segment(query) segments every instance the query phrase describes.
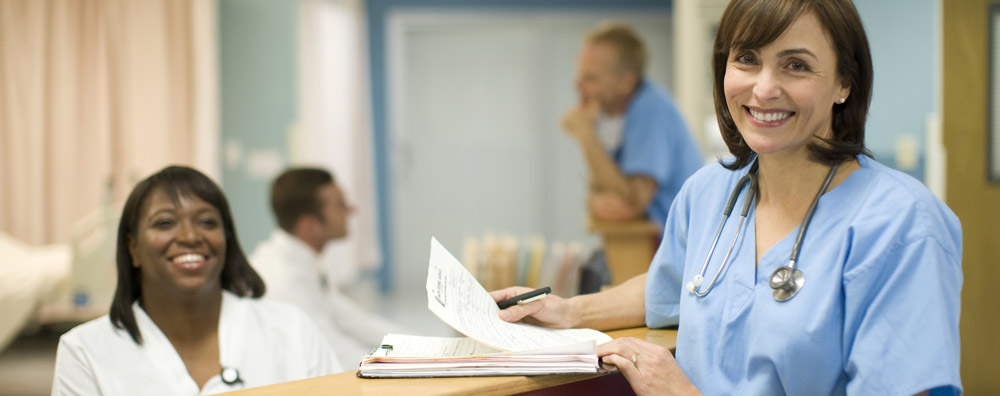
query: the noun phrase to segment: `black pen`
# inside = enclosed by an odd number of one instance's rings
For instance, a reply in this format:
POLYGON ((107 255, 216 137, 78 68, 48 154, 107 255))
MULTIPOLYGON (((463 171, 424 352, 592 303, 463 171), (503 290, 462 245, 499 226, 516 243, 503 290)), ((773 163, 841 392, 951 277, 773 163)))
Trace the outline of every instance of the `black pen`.
POLYGON ((550 287, 544 287, 539 289, 510 298, 499 302, 498 307, 502 310, 520 303, 526 303, 534 301, 543 297, 551 292, 550 287))

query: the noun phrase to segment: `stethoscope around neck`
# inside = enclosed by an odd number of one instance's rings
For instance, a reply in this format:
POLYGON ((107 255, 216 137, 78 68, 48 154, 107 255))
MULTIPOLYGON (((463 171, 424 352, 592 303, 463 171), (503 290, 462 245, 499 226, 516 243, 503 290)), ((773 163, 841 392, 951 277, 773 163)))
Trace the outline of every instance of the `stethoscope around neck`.
MULTIPOLYGON (((692 280, 686 284, 687 290, 699 297, 704 297, 711 291, 730 258, 733 249, 743 227, 742 226, 757 195, 758 180, 757 179, 758 163, 756 159, 748 172, 739 179, 731 194, 723 212, 723 218, 713 239, 711 247, 699 274, 694 276, 692 280), (749 183, 749 189, 742 210, 736 233, 718 270, 704 291, 698 290, 704 280, 704 276, 725 225, 743 188, 749 183)), ((803 239, 807 228, 818 205, 819 199, 829 186, 840 164, 835 164, 831 168, 807 211, 793 245, 788 264, 777 268, 772 272, 769 281, 773 297, 778 301, 787 301, 796 295, 801 289, 804 284, 804 277, 802 271, 796 268, 797 261, 803 239)))

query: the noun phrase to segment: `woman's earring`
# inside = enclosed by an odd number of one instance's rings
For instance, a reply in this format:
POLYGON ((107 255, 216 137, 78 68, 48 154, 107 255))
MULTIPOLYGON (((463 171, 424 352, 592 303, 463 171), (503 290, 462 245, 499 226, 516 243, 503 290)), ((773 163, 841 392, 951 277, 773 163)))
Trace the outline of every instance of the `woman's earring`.
POLYGON ((844 104, 846 100, 846 98, 840 98, 839 101, 840 104, 844 104))

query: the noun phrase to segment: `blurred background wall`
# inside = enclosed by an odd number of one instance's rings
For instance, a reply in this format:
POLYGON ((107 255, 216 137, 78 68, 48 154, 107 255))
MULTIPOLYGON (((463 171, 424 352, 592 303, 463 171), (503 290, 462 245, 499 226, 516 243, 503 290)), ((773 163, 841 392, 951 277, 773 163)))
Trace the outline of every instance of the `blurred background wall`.
MULTIPOLYGON (((596 245, 596 240, 585 231, 582 194, 585 177, 580 156, 557 125, 561 114, 576 100, 571 86, 581 35, 599 21, 613 19, 634 24, 651 47, 650 77, 671 89, 709 159, 719 155, 706 68, 714 27, 726 1, 662 0, 597 1, 401 0, 219 0, 215 2, 132 2, 117 0, 63 3, 4 0, 4 51, 0 153, 0 230, 31 244, 70 243, 72 225, 90 213, 122 199, 134 182, 168 163, 194 164, 218 179, 230 198, 244 248, 250 250, 274 228, 267 197, 269 180, 289 164, 317 164, 334 169, 359 210, 352 224, 352 239, 331 250, 330 267, 342 268, 342 281, 371 280, 386 293, 422 274, 430 234, 456 250, 467 237, 493 233, 596 245), (115 22, 97 30, 84 22, 88 15, 115 22)), ((926 181, 936 192, 943 192, 939 139, 940 53, 939 4, 932 0, 857 1, 869 34, 877 73, 867 141, 877 158, 926 181)))

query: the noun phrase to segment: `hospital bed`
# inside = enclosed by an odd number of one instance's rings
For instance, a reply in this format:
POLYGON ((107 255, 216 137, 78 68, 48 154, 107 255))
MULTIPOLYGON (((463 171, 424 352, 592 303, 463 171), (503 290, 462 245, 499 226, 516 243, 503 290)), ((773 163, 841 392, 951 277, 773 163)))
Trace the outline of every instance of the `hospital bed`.
POLYGON ((10 235, 0 232, 0 289, 0 352, 20 333, 44 325, 52 324, 81 323, 101 316, 107 313, 115 289, 116 275, 114 260, 118 209, 107 205, 89 214, 73 225, 70 243, 38 246, 28 244, 10 235))

